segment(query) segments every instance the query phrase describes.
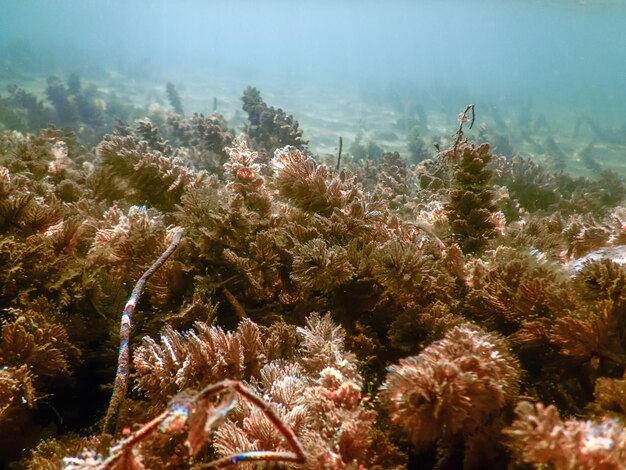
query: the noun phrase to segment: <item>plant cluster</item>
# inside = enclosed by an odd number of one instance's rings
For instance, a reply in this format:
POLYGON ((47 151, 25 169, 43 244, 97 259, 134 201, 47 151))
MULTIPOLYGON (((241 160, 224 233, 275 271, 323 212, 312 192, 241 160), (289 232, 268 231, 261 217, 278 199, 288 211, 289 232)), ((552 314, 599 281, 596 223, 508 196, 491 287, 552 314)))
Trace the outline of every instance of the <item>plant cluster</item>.
POLYGON ((493 451, 494 443, 486 444, 499 430, 502 425, 498 418, 501 411, 515 399, 518 393, 520 372, 519 365, 503 339, 468 324, 463 324, 449 330, 443 339, 430 344, 419 355, 401 359, 399 364, 391 366, 382 389, 381 398, 389 410, 392 421, 402 428, 412 443, 422 448, 436 442, 440 442, 440 465, 470 468, 481 466, 486 452, 493 451), (455 452, 461 454, 462 465, 453 465, 455 452))
MULTIPOLYGON (((520 159, 493 158, 488 146, 463 140, 462 125, 447 150, 412 166, 393 153, 345 165, 341 173, 306 152, 296 121, 262 102, 256 89, 247 89, 243 98, 251 123, 236 140, 220 116, 170 114, 164 119, 144 119, 103 136, 93 153, 81 146, 80 136, 53 127, 38 135, 9 132, 0 135, 0 425, 2 464, 20 460, 26 468, 204 468, 229 465, 307 468, 500 468, 522 462, 566 468, 590 466, 621 468, 626 414, 626 267, 618 255, 626 242, 626 221, 621 180, 614 177, 608 191, 587 180, 569 180, 520 159), (115 418, 107 418, 106 433, 99 432, 116 375, 120 314, 129 367, 124 372, 129 388, 117 398, 115 418), (141 298, 130 290, 175 239, 178 247, 147 281, 141 298)), ((80 95, 81 84, 55 84, 70 97, 80 95)))
POLYGON ((184 112, 181 98, 175 86, 172 82, 167 82, 166 87, 166 92, 168 100, 175 113, 184 116, 184 112))
MULTIPOLYGON (((522 157, 500 158, 495 162, 494 169, 493 182, 506 188, 509 194, 518 204, 517 209, 533 213, 550 214, 558 212, 564 215, 575 214, 590 214, 598 216, 607 215, 611 209, 619 205, 622 201, 625 188, 623 179, 613 172, 607 171, 602 171, 597 179, 591 179, 582 177, 574 178, 564 173, 552 173, 542 166, 522 157)), ((519 213, 511 213, 510 216, 518 217, 519 213)))
POLYGON ((227 127, 227 123, 221 115, 217 114, 206 116, 202 114, 194 113, 191 118, 185 119, 179 114, 168 114, 167 123, 163 126, 165 136, 177 149, 179 155, 196 168, 218 173, 222 172, 224 164, 229 156, 224 149, 232 143, 234 136, 232 131, 227 127))
POLYGON ((598 422, 575 420, 562 421, 556 408, 551 405, 546 407, 541 403, 534 404, 522 400, 516 408, 518 418, 506 432, 514 441, 513 447, 521 461, 538 465, 548 465, 556 469, 581 468, 608 469, 621 469, 626 461, 626 430, 622 424, 616 420, 605 418, 598 422))
POLYGON ((44 102, 16 85, 11 85, 7 87, 9 95, 5 97, 0 97, 0 123, 7 129, 23 132, 33 131, 36 132, 46 127, 55 120, 53 110, 45 106, 44 102))
POLYGON ((449 195, 450 199, 446 207, 448 219, 454 240, 459 243, 465 253, 475 253, 481 250, 486 244, 488 240, 496 236, 496 224, 493 219, 496 208, 493 191, 490 186, 492 171, 487 167, 492 159, 488 144, 484 144, 478 147, 464 142, 461 146, 456 146, 445 156, 453 161, 453 178, 449 195))
POLYGON ((357 160, 371 160, 377 163, 383 155, 384 151, 374 140, 370 140, 366 143, 363 143, 364 136, 362 132, 359 132, 350 146, 349 150, 351 155, 357 160))
POLYGON ((243 103, 243 109, 248 115, 248 123, 245 130, 254 149, 271 155, 275 149, 289 145, 303 150, 309 141, 304 140, 297 120, 291 115, 286 114, 282 109, 269 106, 262 99, 259 90, 253 87, 248 87, 244 92, 242 99, 243 103))
POLYGON ((418 163, 431 157, 431 153, 428 148, 425 142, 418 126, 414 126, 410 131, 408 137, 408 142, 407 147, 409 158, 412 163, 418 163))

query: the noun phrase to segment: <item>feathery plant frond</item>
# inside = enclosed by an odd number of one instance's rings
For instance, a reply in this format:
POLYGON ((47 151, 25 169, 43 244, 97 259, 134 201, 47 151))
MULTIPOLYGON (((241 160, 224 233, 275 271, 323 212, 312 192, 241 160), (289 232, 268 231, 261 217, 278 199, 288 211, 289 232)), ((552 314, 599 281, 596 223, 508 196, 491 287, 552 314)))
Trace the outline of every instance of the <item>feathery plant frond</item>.
POLYGON ((315 212, 329 217, 335 208, 342 208, 354 199, 359 193, 355 183, 351 181, 343 181, 332 174, 332 170, 324 164, 319 164, 311 157, 304 154, 295 147, 286 147, 281 149, 277 149, 271 162, 275 172, 273 181, 278 190, 280 195, 290 200, 298 207, 308 212, 315 212))
POLYGON ((520 365, 510 352, 503 339, 469 324, 464 324, 449 330, 443 339, 430 345, 417 356, 413 356, 400 360, 399 364, 391 366, 381 390, 381 398, 391 414, 392 421, 399 425, 416 445, 425 446, 441 438, 479 432, 480 428, 494 415, 515 398, 519 387, 520 365))

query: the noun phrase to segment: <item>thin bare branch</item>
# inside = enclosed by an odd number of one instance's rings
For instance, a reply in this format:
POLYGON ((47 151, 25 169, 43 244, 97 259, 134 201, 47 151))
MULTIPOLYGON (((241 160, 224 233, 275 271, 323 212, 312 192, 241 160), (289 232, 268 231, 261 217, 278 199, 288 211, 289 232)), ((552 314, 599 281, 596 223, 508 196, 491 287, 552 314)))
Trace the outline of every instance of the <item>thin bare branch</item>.
POLYGON ((130 334, 132 323, 132 316, 140 296, 146 283, 171 255, 177 247, 182 237, 183 230, 177 230, 169 246, 162 254, 145 272, 137 282, 125 307, 122 313, 120 328, 120 346, 118 356, 118 364, 113 391, 108 410, 103 425, 103 433, 114 434, 120 407, 126 394, 129 370, 129 358, 130 354, 129 347, 130 334))

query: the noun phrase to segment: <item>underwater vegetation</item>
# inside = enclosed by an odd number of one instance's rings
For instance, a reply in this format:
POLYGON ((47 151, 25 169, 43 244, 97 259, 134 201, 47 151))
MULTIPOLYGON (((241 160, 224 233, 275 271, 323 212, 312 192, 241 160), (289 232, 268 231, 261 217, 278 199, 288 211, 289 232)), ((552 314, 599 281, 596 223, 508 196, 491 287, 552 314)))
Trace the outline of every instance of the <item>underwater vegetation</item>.
MULTIPOLYGON (((37 133, 42 129, 53 126, 70 129, 80 137, 81 145, 96 145, 104 134, 112 129, 116 122, 141 118, 147 112, 124 101, 114 92, 104 93, 92 85, 85 86, 78 74, 71 74, 65 81, 55 76, 48 76, 45 91, 46 101, 16 85, 7 86, 8 96, 0 96, 0 129, 37 133)), ((171 83, 167 83, 168 98, 176 105, 177 92, 171 83)))
MULTIPOLYGON (((49 78, 45 95, 51 104, 14 86, 0 102, 0 119, 7 130, 0 134, 0 459, 6 467, 35 469, 248 468, 357 469, 443 468, 625 468, 626 454, 626 216, 624 180, 604 169, 596 179, 574 178, 521 157, 504 153, 507 144, 468 140, 466 130, 474 124, 473 106, 459 115, 459 128, 436 149, 426 146, 415 128, 409 158, 375 149, 330 165, 310 152, 296 118, 264 102, 258 89, 247 87, 241 100, 249 122, 237 132, 219 115, 183 114, 183 102, 171 82, 164 89, 171 108, 134 119, 135 111, 99 102, 98 92, 75 76, 65 81, 49 78)), ((545 149, 561 162, 556 141, 545 140, 545 149)))

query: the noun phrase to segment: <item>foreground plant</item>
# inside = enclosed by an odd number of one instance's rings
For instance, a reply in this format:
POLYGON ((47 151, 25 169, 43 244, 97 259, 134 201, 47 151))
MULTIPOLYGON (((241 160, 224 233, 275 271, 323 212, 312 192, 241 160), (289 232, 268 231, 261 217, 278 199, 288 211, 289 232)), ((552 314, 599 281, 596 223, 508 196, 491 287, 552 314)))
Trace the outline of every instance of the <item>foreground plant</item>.
POLYGON ((236 453, 202 464, 198 468, 221 468, 231 466, 244 461, 277 461, 303 463, 305 459, 304 452, 298 439, 290 428, 286 426, 270 405, 240 381, 227 380, 210 385, 194 395, 182 394, 175 397, 168 409, 144 425, 110 449, 110 455, 106 458, 95 456, 89 451, 85 451, 83 457, 70 457, 64 459, 66 470, 74 470, 90 468, 101 470, 145 468, 142 463, 142 443, 155 432, 171 437, 186 432, 185 444, 191 456, 196 456, 209 439, 210 433, 225 417, 228 412, 233 409, 239 396, 258 409, 272 424, 284 438, 291 450, 285 451, 256 450, 236 453), (217 403, 213 400, 216 396, 220 397, 217 403))
POLYGON ((511 438, 511 445, 520 461, 537 465, 548 465, 556 470, 581 469, 617 470, 625 468, 626 456, 626 428, 617 420, 605 418, 599 421, 562 420, 556 407, 522 401, 516 407, 517 420, 505 431, 511 438))
POLYGON ((443 339, 432 344, 418 355, 400 360, 399 364, 391 366, 381 393, 381 399, 389 411, 393 422, 399 425, 412 443, 419 447, 424 448, 435 442, 446 452, 452 452, 455 446, 465 443, 465 463, 471 461, 472 455, 485 452, 483 435, 495 432, 490 428, 501 411, 518 393, 520 371, 518 362, 511 354, 503 339, 469 324, 463 324, 450 330, 443 339))
POLYGON ((152 398, 154 410, 167 396, 171 397, 166 409, 113 446, 99 446, 92 446, 82 456, 65 458, 66 469, 95 468, 99 469, 154 468, 194 464, 196 468, 216 468, 252 461, 296 463, 307 469, 365 468, 368 463, 377 460, 391 462, 386 468, 398 468, 402 455, 380 435, 376 439, 379 455, 371 454, 376 434, 373 429, 377 414, 361 392, 361 378, 356 369, 353 356, 343 350, 344 330, 332 322, 329 316, 313 314, 308 318, 306 327, 297 329, 282 323, 263 329, 249 320, 242 320, 236 333, 225 333, 222 329, 198 322, 194 329, 182 334, 166 328, 159 342, 146 338, 135 354, 134 362, 137 370, 139 388, 152 398), (227 379, 211 384, 217 377, 227 375, 243 379, 227 379), (199 392, 192 390, 190 386, 201 388, 199 392))

